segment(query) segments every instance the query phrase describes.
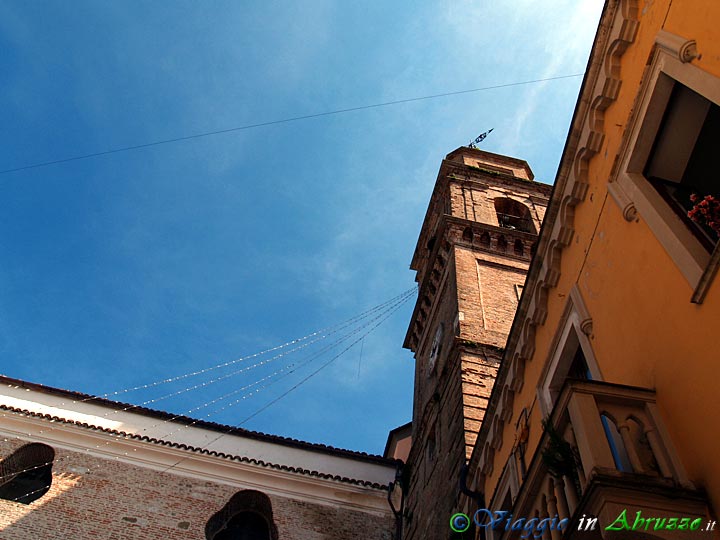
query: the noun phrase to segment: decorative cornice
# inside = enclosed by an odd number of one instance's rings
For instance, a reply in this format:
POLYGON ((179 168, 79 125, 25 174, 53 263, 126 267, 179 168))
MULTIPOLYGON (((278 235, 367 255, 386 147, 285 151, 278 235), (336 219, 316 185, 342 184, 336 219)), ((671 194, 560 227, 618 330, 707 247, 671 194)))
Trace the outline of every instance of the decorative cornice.
MULTIPOLYGON (((575 233, 574 224, 575 207, 584 200, 589 188, 588 173, 590 160, 601 151, 605 138, 604 112, 617 99, 621 86, 621 58, 636 38, 639 25, 637 0, 609 0, 600 23, 571 127, 538 243, 538 250, 533 260, 508 340, 506 354, 490 397, 486 417, 492 419, 509 399, 506 395, 523 387, 524 363, 534 358, 536 329, 545 323, 548 313, 547 303, 549 290, 557 286, 561 273, 562 252, 570 243, 575 233)), ((492 474, 496 432, 489 422, 483 422, 470 463, 484 475, 492 474)), ((592 321, 588 318, 583 321, 583 333, 592 333, 592 321)), ((632 216, 632 209, 627 208, 628 217, 632 216)))
POLYGON ((435 236, 436 240, 434 248, 430 255, 428 264, 432 263, 432 269, 426 273, 422 282, 419 286, 418 296, 405 339, 403 346, 416 353, 428 332, 427 323, 430 319, 430 315, 436 308, 437 295, 444 285, 448 270, 453 261, 447 232, 448 228, 447 215, 442 215, 437 225, 435 236))
POLYGON ((531 253, 538 238, 535 234, 483 223, 459 217, 444 214, 439 217, 435 234, 436 243, 428 261, 432 269, 424 274, 424 278, 420 284, 418 298, 403 346, 417 353, 428 332, 426 323, 429 319, 429 314, 435 310, 435 304, 447 275, 448 270, 452 265, 452 252, 451 247, 455 245, 471 249, 479 253, 485 252, 505 257, 510 260, 521 261, 526 264, 531 260, 531 253), (501 250, 498 244, 501 238, 507 242, 506 250, 501 250), (516 253, 515 247, 516 241, 522 245, 522 253, 516 253))
POLYGON ((549 196, 553 189, 552 185, 533 181, 534 176, 525 161, 507 156, 501 156, 480 150, 461 147, 452 152, 442 161, 423 222, 410 266, 414 270, 420 271, 421 255, 429 238, 436 233, 433 228, 437 227, 437 220, 441 214, 450 214, 449 210, 445 209, 441 198, 447 191, 451 181, 459 185, 508 186, 526 192, 527 196, 543 198, 549 196), (523 166, 526 170, 530 180, 495 171, 486 170, 451 159, 460 153, 476 154, 480 157, 489 156, 496 158, 501 158, 510 163, 523 166))
POLYGON ((145 407, 107 399, 80 392, 56 388, 0 375, 0 385, 34 392, 69 400, 73 403, 79 403, 87 405, 97 405, 116 411, 121 411, 166 421, 181 423, 185 422, 196 427, 238 436, 262 442, 266 442, 288 447, 341 457, 345 457, 378 464, 393 465, 394 461, 381 456, 314 443, 264 433, 174 414, 145 407))
POLYGON ((684 38, 661 29, 656 36, 656 45, 677 58, 683 63, 687 63, 691 62, 695 59, 699 59, 701 56, 697 49, 697 45, 695 40, 684 38))
POLYGON ((133 440, 164 447, 182 450, 194 453, 257 466, 307 476, 340 482, 373 489, 383 490, 387 489, 387 485, 362 480, 323 473, 315 470, 309 470, 270 462, 245 456, 229 454, 225 453, 175 442, 118 430, 110 429, 46 414, 37 413, 32 411, 21 409, 0 404, 0 409, 25 417, 34 418, 59 424, 78 427, 86 430, 111 436, 114 441, 126 441, 133 440))

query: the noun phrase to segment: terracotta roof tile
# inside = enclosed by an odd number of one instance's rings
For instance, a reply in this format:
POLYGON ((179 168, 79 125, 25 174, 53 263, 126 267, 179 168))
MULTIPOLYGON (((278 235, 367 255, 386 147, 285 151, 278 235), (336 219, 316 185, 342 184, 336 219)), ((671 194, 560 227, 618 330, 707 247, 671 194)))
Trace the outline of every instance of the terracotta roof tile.
MULTIPOLYGON (((269 468, 346 483, 379 490, 386 490, 388 486, 379 483, 339 476, 301 468, 272 463, 244 456, 228 454, 196 447, 189 445, 121 431, 100 427, 85 423, 66 419, 51 415, 38 413, 18 408, 0 404, 0 410, 3 410, 23 415, 81 427, 122 437, 185 450, 201 454, 209 455, 224 459, 242 462, 269 468)), ((391 464, 395 462, 387 462, 391 464)))
MULTIPOLYGON (((350 458, 372 463, 391 466, 395 466, 398 461, 369 453, 338 448, 327 445, 264 433, 174 414, 131 404, 115 401, 75 391, 65 390, 0 375, 0 384, 4 384, 68 398, 75 400, 102 405, 115 409, 120 409, 146 416, 166 420, 191 423, 195 426, 210 430, 301 449, 350 458)), ((144 440, 151 440, 148 437, 117 432, 96 426, 84 425, 84 427, 130 436, 144 440)), ((57 421, 79 424, 75 422, 60 418, 53 418, 57 421)), ((178 447, 184 446, 164 440, 161 444, 172 444, 178 447)), ((35 416, 50 417, 47 415, 38 415, 29 411, 22 411, 35 416)), ((201 449, 187 447, 195 451, 201 451, 201 449)), ((14 409, 0 406, 8 411, 14 409)))

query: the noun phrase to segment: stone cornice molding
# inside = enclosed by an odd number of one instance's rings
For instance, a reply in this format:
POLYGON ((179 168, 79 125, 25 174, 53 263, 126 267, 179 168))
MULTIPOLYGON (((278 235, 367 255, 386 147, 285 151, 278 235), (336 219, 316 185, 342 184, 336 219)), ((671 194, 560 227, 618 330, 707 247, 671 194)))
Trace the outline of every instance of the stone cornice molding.
POLYGON ((432 319, 432 315, 437 309, 437 300, 439 291, 445 286, 449 269, 454 263, 453 251, 447 239, 448 224, 446 219, 447 215, 442 215, 438 223, 435 236, 436 240, 434 248, 429 257, 429 262, 433 268, 425 274, 423 281, 419 284, 418 297, 410 322, 403 346, 417 353, 427 338, 429 326, 427 322, 432 319))
POLYGON ((698 53, 696 41, 692 39, 688 39, 671 33, 661 29, 656 36, 656 46, 664 50, 684 63, 692 62, 694 59, 698 59, 702 56, 698 53))
POLYGON ((431 270, 425 273, 419 287, 418 300, 414 309, 404 344, 405 347, 416 352, 421 349, 428 336, 428 326, 426 322, 432 319, 432 314, 437 309, 436 302, 448 276, 448 270, 453 264, 453 251, 451 247, 456 245, 481 252, 498 255, 520 263, 529 264, 531 249, 537 238, 535 234, 488 224, 444 214, 439 217, 435 231, 435 245, 428 259, 431 270), (498 250, 495 243, 499 236, 505 237, 509 247, 503 252, 498 250), (479 240, 483 232, 492 233, 492 245, 483 246, 479 240), (523 243, 523 255, 514 254, 514 243, 517 239, 523 243), (463 231, 469 228, 473 233, 473 239, 467 240, 463 239, 463 231))
POLYGON ((0 432, 7 436, 44 443, 58 449, 90 455, 102 459, 117 461, 148 469, 215 483, 260 490, 266 493, 337 507, 345 507, 385 516, 391 514, 386 499, 386 486, 365 483, 323 474, 316 471, 303 470, 265 462, 261 460, 241 457, 172 443, 168 441, 142 440, 132 436, 110 430, 51 419, 26 411, 17 411, 2 407, 7 412, 3 415, 0 432), (53 421, 52 428, 47 425, 53 421))

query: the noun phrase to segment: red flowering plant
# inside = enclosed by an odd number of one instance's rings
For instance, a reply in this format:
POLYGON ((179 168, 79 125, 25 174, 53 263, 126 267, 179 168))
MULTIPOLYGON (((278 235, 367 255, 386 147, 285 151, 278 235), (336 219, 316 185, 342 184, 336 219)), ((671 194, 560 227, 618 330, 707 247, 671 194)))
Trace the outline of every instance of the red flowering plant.
POLYGON ((720 201, 712 195, 707 195, 702 198, 696 194, 692 194, 689 199, 694 205, 687 215, 693 221, 701 225, 705 225, 714 231, 716 235, 720 236, 720 201))

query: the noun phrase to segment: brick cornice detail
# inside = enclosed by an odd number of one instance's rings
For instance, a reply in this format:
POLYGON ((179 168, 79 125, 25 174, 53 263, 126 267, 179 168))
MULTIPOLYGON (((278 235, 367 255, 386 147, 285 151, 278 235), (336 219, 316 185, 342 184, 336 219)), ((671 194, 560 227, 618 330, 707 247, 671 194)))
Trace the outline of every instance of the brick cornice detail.
POLYGON ((478 222, 454 216, 444 214, 439 217, 435 234, 435 245, 428 261, 429 270, 424 273, 423 279, 419 286, 418 298, 403 346, 416 353, 427 331, 426 323, 429 319, 429 314, 433 311, 438 294, 445 279, 452 257, 452 246, 461 246, 479 252, 486 252, 505 257, 510 261, 521 261, 527 264, 530 260, 531 247, 537 239, 537 235, 521 231, 478 222), (493 243, 498 236, 504 236, 508 242, 508 251, 499 251, 493 243), (479 242, 479 236, 486 232, 492 235, 493 245, 483 247, 479 242), (523 243, 524 255, 514 254, 512 245, 517 239, 523 243), (473 233, 473 240, 463 240, 463 232, 469 228, 473 233))

